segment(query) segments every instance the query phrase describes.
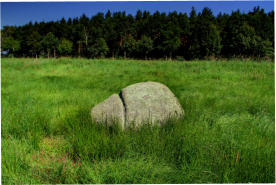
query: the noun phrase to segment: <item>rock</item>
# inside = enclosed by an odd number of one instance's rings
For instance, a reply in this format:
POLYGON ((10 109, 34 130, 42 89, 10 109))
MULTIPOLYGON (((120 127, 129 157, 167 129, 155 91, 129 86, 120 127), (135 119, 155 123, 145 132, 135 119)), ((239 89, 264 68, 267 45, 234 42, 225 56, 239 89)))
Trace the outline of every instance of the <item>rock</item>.
POLYGON ((184 114, 184 112, 180 104, 174 94, 170 91, 168 87, 160 83, 154 82, 143 82, 141 83, 134 84, 125 88, 121 91, 120 95, 123 100, 126 112, 126 116, 125 125, 127 127, 133 123, 136 127, 145 122, 155 123, 159 124, 164 122, 171 117, 178 117, 178 118, 184 114))
POLYGON ((106 123, 108 126, 113 124, 115 119, 123 129, 128 127, 134 123, 135 128, 144 123, 151 123, 160 125, 170 118, 178 118, 184 115, 184 111, 181 106, 174 94, 170 91, 168 87, 160 83, 154 82, 144 82, 131 85, 121 90, 120 95, 114 94, 107 99, 101 103, 92 108, 91 113, 92 119, 99 123, 106 123))
POLYGON ((124 129, 125 117, 125 112, 123 104, 119 96, 120 95, 114 94, 109 97, 109 98, 98 104, 94 107, 92 108, 91 113, 92 120, 93 120, 98 123, 104 123, 108 125, 109 126, 116 122, 124 129))

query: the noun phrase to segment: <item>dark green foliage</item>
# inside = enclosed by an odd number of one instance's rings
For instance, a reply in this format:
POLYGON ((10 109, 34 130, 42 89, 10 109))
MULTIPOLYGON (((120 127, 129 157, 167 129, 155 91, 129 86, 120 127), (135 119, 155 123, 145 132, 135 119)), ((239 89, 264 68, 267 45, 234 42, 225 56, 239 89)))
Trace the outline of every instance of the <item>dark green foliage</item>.
POLYGON ((73 45, 72 42, 66 39, 62 39, 60 43, 58 45, 57 49, 60 55, 65 56, 67 56, 71 54, 73 45))
POLYGON ((92 58, 99 57, 105 57, 107 54, 109 50, 109 49, 104 39, 102 38, 100 38, 95 41, 95 42, 92 46, 88 48, 88 56, 92 58))
POLYGON ((144 57, 146 60, 148 55, 152 50, 153 48, 153 42, 150 37, 148 37, 144 35, 143 35, 140 40, 139 39, 136 43, 136 52, 140 55, 144 57))
POLYGON ((194 8, 190 12, 189 16, 185 13, 170 12, 169 14, 161 13, 157 11, 152 14, 146 11, 137 11, 136 15, 128 15, 124 12, 115 12, 112 14, 109 10, 106 14, 100 13, 90 18, 83 14, 81 17, 67 20, 63 18, 59 21, 51 22, 30 23, 20 27, 10 26, 5 26, 2 31, 3 50, 7 50, 11 54, 17 56, 29 56, 33 57, 42 54, 55 57, 58 48, 58 56, 65 56, 69 55, 74 56, 91 58, 92 57, 107 57, 149 58, 173 58, 182 57, 185 59, 197 59, 220 57, 262 58, 273 59, 274 44, 274 10, 266 14, 263 9, 256 7, 249 13, 242 13, 238 10, 233 12, 229 15, 220 13, 215 17, 210 9, 206 7, 200 12, 196 12, 194 8))
POLYGON ((179 48, 181 44, 180 37, 180 28, 173 25, 173 23, 172 23, 168 25, 168 28, 164 29, 166 30, 161 31, 160 36, 160 44, 158 47, 159 50, 163 53, 164 53, 166 58, 169 56, 170 60, 171 59, 174 52, 179 48))
POLYGON ((259 47, 261 51, 260 54, 261 57, 268 57, 272 60, 274 60, 274 52, 275 54, 274 47, 273 48, 272 43, 268 40, 263 41, 259 42, 261 43, 261 46, 259 47))
POLYGON ((41 36, 37 31, 35 31, 26 38, 26 43, 32 56, 35 55, 36 57, 36 59, 38 55, 42 49, 41 36))
POLYGON ((235 54, 238 55, 243 55, 247 56, 251 54, 254 47, 256 47, 255 31, 254 28, 253 28, 247 24, 243 24, 236 30, 235 30, 232 42, 232 49, 235 50, 235 54))
POLYGON ((48 59, 49 57, 51 52, 53 51, 53 55, 55 58, 55 52, 58 45, 58 40, 54 35, 52 32, 50 32, 43 38, 42 43, 42 45, 45 51, 47 51, 48 59))
POLYGON ((214 24, 210 24, 207 30, 208 30, 207 34, 204 36, 206 36, 206 40, 204 44, 203 45, 207 46, 205 47, 205 51, 202 53, 205 53, 204 57, 205 56, 218 56, 220 53, 222 47, 221 43, 221 39, 220 34, 215 25, 214 24))
POLYGON ((14 38, 10 36, 6 37, 2 37, 1 45, 1 49, 5 51, 7 51, 10 53, 8 54, 13 54, 20 49, 20 42, 16 40, 14 40, 14 38))
POLYGON ((221 47, 221 37, 219 32, 215 24, 215 18, 212 14, 211 10, 207 8, 204 8, 201 14, 200 13, 196 19, 195 15, 195 11, 193 10, 191 14, 192 20, 191 24, 193 25, 191 28, 193 33, 192 34, 192 41, 190 50, 191 50, 192 57, 202 58, 212 56, 216 56, 220 54, 221 47))
POLYGON ((121 48, 124 54, 124 58, 128 57, 135 49, 136 42, 134 38, 130 35, 126 35, 126 36, 122 38, 122 41, 121 48))

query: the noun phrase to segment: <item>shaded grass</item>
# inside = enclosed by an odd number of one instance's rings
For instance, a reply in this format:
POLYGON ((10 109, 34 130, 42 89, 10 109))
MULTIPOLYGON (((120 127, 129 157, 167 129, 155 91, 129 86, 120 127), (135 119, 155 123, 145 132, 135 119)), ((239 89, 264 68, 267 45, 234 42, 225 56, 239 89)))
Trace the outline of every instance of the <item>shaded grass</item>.
POLYGON ((199 61, 183 63, 175 62, 125 60, 125 61, 73 59, 40 59, 36 61, 31 59, 2 59, 2 166, 2 180, 4 184, 33 183, 214 183, 275 182, 275 147, 274 104, 274 64, 265 62, 258 63, 254 62, 224 61, 217 62, 199 61), (170 120, 167 124, 160 128, 145 125, 138 130, 131 129, 123 132, 115 126, 110 128, 92 123, 89 113, 92 107, 128 85, 143 81, 157 81, 163 83, 169 87, 177 97, 185 111, 185 117, 180 120, 170 120))

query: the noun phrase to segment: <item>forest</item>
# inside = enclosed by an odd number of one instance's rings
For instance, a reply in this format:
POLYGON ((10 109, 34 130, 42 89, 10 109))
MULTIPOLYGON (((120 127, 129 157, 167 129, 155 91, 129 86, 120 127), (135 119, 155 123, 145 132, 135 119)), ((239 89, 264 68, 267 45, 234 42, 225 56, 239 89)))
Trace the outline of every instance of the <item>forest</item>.
POLYGON ((2 38, 2 56, 15 57, 59 57, 63 56, 74 57, 97 58, 123 58, 146 59, 172 59, 183 60, 225 58, 274 59, 274 11, 266 13, 259 7, 255 7, 252 11, 245 13, 238 10, 231 13, 232 15, 220 13, 215 17, 211 9, 206 7, 201 12, 197 12, 193 7, 190 13, 172 12, 166 14, 158 11, 152 14, 147 11, 137 11, 136 15, 126 14, 126 12, 117 12, 111 13, 109 10, 106 14, 100 13, 90 18, 83 14, 82 16, 68 19, 63 18, 59 21, 43 22, 31 22, 22 26, 4 26, 1 32, 2 38))
MULTIPOLYGON (((1 184, 178 184, 275 183, 275 69, 274 56, 274 11, 268 12, 258 6, 247 12, 236 10, 230 13, 215 13, 208 7, 199 10, 192 8, 186 12, 158 12, 138 11, 132 14, 124 12, 107 12, 94 14, 91 18, 81 12, 79 17, 66 17, 47 22, 31 22, 24 25, 10 26, 5 25, 1 29, 1 169, 1 184), (115 94, 122 96, 121 90, 134 84, 148 81, 161 83, 168 87, 185 112, 179 120, 172 117, 159 126, 150 119, 139 127, 132 127, 122 130, 116 122, 110 126, 106 121, 97 123, 91 115, 93 108, 115 94)), ((147 105, 146 99, 159 96, 167 100, 163 89, 151 97, 151 88, 145 87, 146 91, 132 92, 145 95, 143 103, 147 105)), ((128 118, 126 112, 128 104, 120 100, 123 108, 122 116, 125 123, 128 118)), ((39 19, 31 11, 33 20, 39 19)), ((149 116, 154 115, 149 108, 149 116)), ((142 111, 136 105, 137 112, 142 111)), ((108 108, 113 109, 112 103, 108 108)), ((155 104, 152 109, 157 109, 155 104)))

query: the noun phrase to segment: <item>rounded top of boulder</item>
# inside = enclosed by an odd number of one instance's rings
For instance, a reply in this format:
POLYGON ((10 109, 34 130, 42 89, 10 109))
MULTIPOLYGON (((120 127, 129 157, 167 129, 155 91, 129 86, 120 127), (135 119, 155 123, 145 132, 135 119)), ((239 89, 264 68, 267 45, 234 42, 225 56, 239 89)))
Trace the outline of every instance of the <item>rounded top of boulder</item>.
POLYGON ((158 82, 147 81, 149 82, 142 82, 131 85, 121 90, 121 96, 124 101, 125 108, 126 112, 126 123, 129 124, 134 121, 136 126, 144 122, 158 123, 163 122, 172 117, 178 117, 182 116, 184 112, 180 104, 177 99, 167 86, 158 82))

